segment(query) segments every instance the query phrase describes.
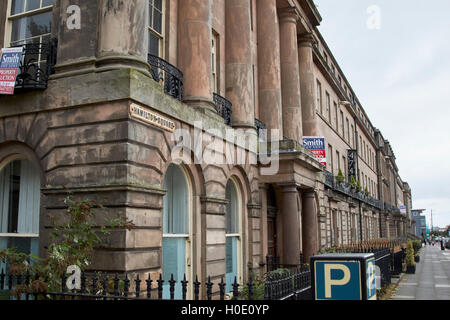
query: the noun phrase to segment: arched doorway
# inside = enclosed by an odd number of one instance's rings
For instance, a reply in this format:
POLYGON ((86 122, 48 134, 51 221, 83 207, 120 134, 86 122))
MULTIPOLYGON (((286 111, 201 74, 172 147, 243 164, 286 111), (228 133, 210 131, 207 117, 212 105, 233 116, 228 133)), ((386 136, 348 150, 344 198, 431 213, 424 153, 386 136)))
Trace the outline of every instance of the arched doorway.
MULTIPOLYGON (((38 168, 28 160, 19 159, 8 162, 5 166, 0 167, 0 251, 7 248, 15 248, 22 253, 38 255, 39 247, 39 226, 40 204, 40 176, 38 168)), ((0 270, 8 267, 0 263, 0 270)))
POLYGON ((188 281, 190 280, 190 264, 189 264, 191 249, 190 242, 190 218, 191 204, 190 189, 187 177, 182 167, 172 164, 168 168, 164 181, 164 189, 168 191, 164 198, 163 203, 164 207, 163 212, 163 223, 162 260, 162 274, 164 282, 164 299, 169 298, 170 292, 170 286, 169 281, 172 275, 177 283, 175 290, 175 299, 182 299, 182 289, 180 281, 183 281, 185 274, 188 281))
POLYGON ((239 283, 242 283, 242 219, 242 204, 239 189, 237 183, 232 179, 230 179, 227 184, 226 189, 226 198, 228 202, 226 206, 226 286, 226 291, 231 292, 233 288, 232 285, 236 278, 239 283))

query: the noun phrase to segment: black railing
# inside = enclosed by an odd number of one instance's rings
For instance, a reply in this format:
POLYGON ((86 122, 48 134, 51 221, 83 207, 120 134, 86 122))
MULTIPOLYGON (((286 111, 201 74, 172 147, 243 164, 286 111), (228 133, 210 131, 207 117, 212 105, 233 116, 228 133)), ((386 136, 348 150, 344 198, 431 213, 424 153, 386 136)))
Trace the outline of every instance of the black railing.
POLYGON ((217 113, 223 118, 226 125, 231 126, 232 124, 232 104, 230 101, 223 97, 218 94, 214 93, 213 96, 214 101, 217 113))
POLYGON ((162 83, 165 93, 178 100, 182 102, 183 96, 183 74, 181 71, 171 64, 157 56, 149 54, 148 57, 148 62, 150 65, 150 73, 155 81, 159 83, 162 83))
POLYGON ((274 274, 266 277, 266 284, 264 294, 264 300, 312 300, 311 275, 309 268, 297 268, 296 270, 285 273, 274 274))
MULTIPOLYGON (((286 274, 266 275, 264 286, 264 296, 258 296, 256 291, 258 283, 252 279, 244 286, 240 285, 235 278, 231 286, 231 292, 226 291, 227 285, 223 279, 212 282, 210 276, 203 284, 196 279, 191 282, 187 281, 185 276, 182 281, 176 281, 172 275, 170 279, 163 280, 162 276, 152 280, 150 276, 146 279, 140 279, 139 274, 133 280, 126 275, 122 276, 93 273, 81 273, 79 289, 69 289, 66 284, 68 279, 66 275, 62 276, 56 288, 48 288, 48 278, 28 275, 6 275, 2 269, 0 276, 0 299, 33 300, 184 300, 199 300, 204 299, 211 300, 215 299, 224 300, 265 300, 306 299, 310 297, 311 281, 309 269, 301 268, 286 274), (193 297, 188 296, 191 288, 193 297), (200 296, 203 288, 205 297, 200 296)), ((70 284, 76 284, 75 278, 70 284)))
POLYGON ((381 278, 380 281, 381 288, 385 288, 391 284, 391 252, 389 248, 385 248, 385 249, 376 250, 372 250, 375 256, 376 265, 379 269, 381 274, 380 275, 381 278))
POLYGON ((14 47, 23 47, 22 59, 19 66, 19 72, 16 80, 15 89, 15 93, 37 90, 46 90, 49 77, 54 73, 54 66, 56 65, 57 55, 57 48, 58 42, 56 38, 46 41, 26 44, 14 47))
POLYGON ((331 172, 327 171, 324 171, 325 177, 325 185, 331 189, 340 193, 358 200, 380 210, 382 209, 382 202, 376 199, 369 195, 366 195, 363 191, 359 191, 350 184, 346 182, 338 182, 331 172))
POLYGON ((255 118, 255 126, 257 131, 258 137, 265 141, 267 140, 267 128, 265 123, 260 120, 255 118))

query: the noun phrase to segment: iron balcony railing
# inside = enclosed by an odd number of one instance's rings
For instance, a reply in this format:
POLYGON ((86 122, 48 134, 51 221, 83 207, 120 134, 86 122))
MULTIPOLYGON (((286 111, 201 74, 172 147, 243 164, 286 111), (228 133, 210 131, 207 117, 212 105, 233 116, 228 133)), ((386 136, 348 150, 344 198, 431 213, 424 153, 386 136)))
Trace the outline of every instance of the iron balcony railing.
POLYGON ((369 195, 367 195, 361 191, 358 192, 352 185, 346 182, 338 182, 331 172, 327 171, 324 171, 325 175, 325 185, 332 190, 353 198, 372 206, 380 210, 382 209, 382 202, 376 199, 369 195))
POLYGON ((228 100, 220 95, 214 92, 213 97, 217 113, 224 119, 226 125, 231 126, 232 126, 232 103, 228 100))
POLYGON ((164 92, 177 100, 182 101, 183 97, 183 73, 173 65, 157 56, 148 53, 148 62, 150 66, 150 73, 155 81, 163 85, 164 92))
POLYGON ((54 66, 56 65, 57 55, 57 48, 58 42, 56 38, 40 42, 29 43, 13 47, 23 47, 22 59, 19 66, 19 70, 15 85, 15 93, 25 92, 35 90, 43 90, 47 89, 48 80, 50 75, 54 74, 54 66))

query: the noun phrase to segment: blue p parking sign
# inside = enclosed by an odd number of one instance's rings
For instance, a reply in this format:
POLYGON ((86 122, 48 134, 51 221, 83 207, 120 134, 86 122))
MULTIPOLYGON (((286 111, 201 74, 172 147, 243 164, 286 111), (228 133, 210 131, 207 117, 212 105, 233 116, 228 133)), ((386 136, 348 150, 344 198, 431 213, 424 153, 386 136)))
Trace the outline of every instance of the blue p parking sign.
POLYGON ((375 260, 373 254, 329 254, 313 257, 311 259, 311 265, 313 268, 313 281, 315 300, 376 300, 376 273, 375 260))
POLYGON ((356 261, 316 261, 314 266, 315 270, 315 278, 316 300, 361 300, 362 298, 361 285, 360 262, 356 261))

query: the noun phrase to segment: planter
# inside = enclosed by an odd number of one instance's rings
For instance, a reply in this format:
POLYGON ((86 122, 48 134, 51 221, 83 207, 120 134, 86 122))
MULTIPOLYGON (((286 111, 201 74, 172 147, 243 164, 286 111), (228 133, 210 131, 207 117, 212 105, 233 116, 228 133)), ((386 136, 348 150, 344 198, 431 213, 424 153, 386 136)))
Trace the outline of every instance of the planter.
POLYGON ((406 274, 415 274, 416 270, 416 266, 415 265, 413 266, 407 266, 406 270, 406 274))
POLYGON ((415 257, 415 262, 418 263, 420 262, 420 257, 421 256, 417 255, 415 257))

